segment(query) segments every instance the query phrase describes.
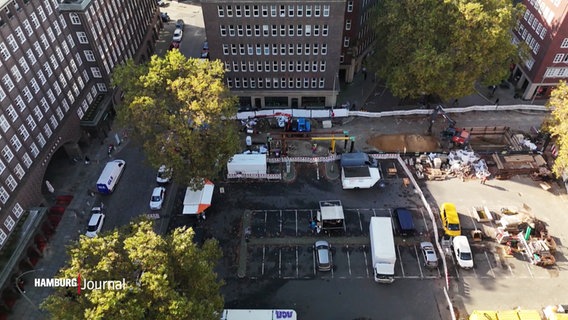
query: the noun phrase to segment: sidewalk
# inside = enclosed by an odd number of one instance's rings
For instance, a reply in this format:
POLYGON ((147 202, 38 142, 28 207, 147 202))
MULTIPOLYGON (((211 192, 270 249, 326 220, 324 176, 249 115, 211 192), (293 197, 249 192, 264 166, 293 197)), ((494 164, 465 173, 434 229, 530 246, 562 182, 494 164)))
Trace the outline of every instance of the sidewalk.
MULTIPOLYGON (((372 76, 368 76, 366 80, 361 72, 354 76, 354 81, 349 84, 341 83, 337 106, 349 105, 352 110, 364 110, 372 112, 418 109, 423 107, 418 103, 411 103, 394 96, 382 81, 373 81, 372 76)), ((544 105, 548 99, 536 99, 533 101, 527 101, 520 98, 515 98, 515 91, 514 87, 511 83, 507 83, 499 85, 494 89, 478 84, 474 87, 475 93, 458 99, 457 107, 477 106, 488 105, 506 105, 527 104, 544 105)), ((444 103, 447 108, 456 107, 453 100, 444 103)))
POLYGON ((68 258, 66 251, 67 246, 78 240, 79 236, 84 233, 90 214, 90 210, 94 204, 99 203, 100 199, 96 193, 92 197, 91 193, 94 189, 93 183, 97 178, 103 167, 109 159, 107 152, 109 143, 115 144, 115 154, 129 142, 125 141, 118 145, 114 142, 115 132, 111 131, 103 144, 99 144, 95 139, 87 149, 83 150, 90 160, 90 164, 85 164, 84 160, 74 162, 60 158, 51 160, 50 172, 46 172, 46 178, 49 174, 55 193, 45 197, 50 202, 46 205, 49 207, 55 204, 53 196, 66 195, 72 195, 73 199, 67 208, 54 234, 50 239, 41 259, 37 263, 34 270, 28 271, 22 277, 25 283, 21 299, 17 300, 8 319, 47 319, 47 314, 39 309, 39 304, 54 291, 48 288, 35 288, 33 282, 35 278, 53 278, 65 264, 68 258))

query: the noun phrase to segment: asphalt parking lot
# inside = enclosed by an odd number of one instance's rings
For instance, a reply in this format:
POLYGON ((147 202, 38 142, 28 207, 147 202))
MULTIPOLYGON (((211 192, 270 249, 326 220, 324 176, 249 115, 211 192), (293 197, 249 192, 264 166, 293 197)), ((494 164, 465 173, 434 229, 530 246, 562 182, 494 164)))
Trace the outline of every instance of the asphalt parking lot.
MULTIPOLYGON (((384 287, 373 283, 368 234, 368 224, 371 216, 391 216, 394 208, 405 207, 411 210, 419 235, 414 238, 395 237, 397 257, 395 272, 395 285, 389 287, 392 294, 399 296, 413 295, 413 291, 405 291, 406 282, 420 281, 422 289, 432 294, 438 311, 431 318, 446 319, 447 305, 441 292, 446 277, 441 260, 437 269, 424 268, 419 246, 420 241, 433 241, 433 224, 417 196, 402 185, 402 170, 386 179, 386 188, 375 187, 371 189, 348 191, 342 190, 339 181, 316 178, 315 165, 300 165, 301 174, 292 184, 263 183, 227 184, 224 189, 240 200, 236 202, 223 198, 224 204, 232 207, 234 225, 241 223, 244 209, 251 210, 251 235, 246 251, 246 271, 243 279, 239 279, 235 263, 241 255, 231 260, 233 267, 225 269, 229 292, 233 285, 247 283, 246 288, 237 289, 237 299, 232 293, 226 292, 228 306, 241 307, 252 305, 260 307, 283 305, 296 309, 303 315, 314 316, 309 304, 282 296, 282 292, 294 293, 300 296, 305 288, 304 281, 315 284, 325 280, 338 286, 370 284, 375 287, 377 297, 381 296, 384 287), (308 227, 309 220, 318 209, 317 200, 342 200, 345 214, 345 231, 343 236, 312 235, 308 227), (333 270, 329 272, 316 271, 313 244, 318 239, 328 240, 332 247, 333 270), (284 289, 261 289, 256 296, 253 284, 282 285, 284 289), (251 295, 255 297, 254 301, 246 298, 251 295)), ((559 217, 567 195, 545 192, 529 180, 514 180, 505 181, 490 180, 486 186, 475 181, 463 182, 454 179, 443 181, 421 181, 420 185, 435 216, 436 229, 440 226, 437 208, 440 203, 448 201, 456 203, 464 235, 468 235, 474 257, 475 268, 468 270, 459 268, 451 254, 446 255, 451 299, 462 313, 480 309, 509 309, 518 306, 538 309, 545 305, 564 302, 559 297, 548 292, 538 296, 523 294, 527 287, 553 287, 568 276, 566 257, 568 252, 562 244, 564 230, 552 222, 559 217), (528 207, 539 218, 547 221, 550 231, 559 245, 556 265, 549 269, 532 265, 527 257, 520 253, 507 256, 491 236, 498 224, 494 221, 479 222, 473 217, 472 206, 484 205, 494 213, 506 206, 528 207), (482 230, 485 236, 481 242, 473 242, 469 232, 476 229, 482 230), (551 214, 541 215, 544 211, 551 214)), ((242 237, 245 226, 239 224, 235 237, 242 237)), ((362 307, 367 311, 375 309, 376 303, 362 307)), ((333 292, 323 292, 324 296, 332 299, 333 292)), ((382 170, 386 173, 387 164, 381 162, 382 170)), ((404 319, 407 310, 397 315, 404 319)))
MULTIPOLYGON (((308 227, 309 218, 314 216, 317 209, 258 210, 252 211, 251 228, 251 243, 247 247, 247 268, 246 277, 253 279, 265 278, 272 279, 329 279, 372 278, 372 266, 370 256, 368 224, 371 216, 392 216, 392 209, 377 208, 373 209, 345 209, 345 231, 343 236, 314 235, 308 227), (326 239, 332 246, 333 268, 331 272, 317 272, 313 243, 319 239, 326 239), (284 245, 290 237, 294 238, 293 244, 284 245)), ((448 278, 453 279, 463 278, 484 279, 506 278, 511 279, 547 279, 557 275, 561 270, 568 266, 564 261, 558 261, 557 265, 545 269, 531 264, 526 256, 519 253, 506 257, 500 247, 491 238, 475 243, 470 236, 470 242, 474 258, 475 267, 469 271, 458 267, 453 254, 447 254, 448 264, 448 278)), ((441 264, 436 268, 426 268, 420 249, 419 241, 431 241, 431 231, 433 227, 422 208, 408 208, 413 214, 418 236, 409 238, 396 237, 397 263, 395 269, 395 278, 436 279, 441 278, 444 273, 441 264)), ((480 230, 482 226, 471 217, 463 219, 465 226, 473 225, 480 230)), ((486 229, 498 227, 493 223, 482 223, 486 229)), ((475 228, 465 228, 466 234, 475 228)))

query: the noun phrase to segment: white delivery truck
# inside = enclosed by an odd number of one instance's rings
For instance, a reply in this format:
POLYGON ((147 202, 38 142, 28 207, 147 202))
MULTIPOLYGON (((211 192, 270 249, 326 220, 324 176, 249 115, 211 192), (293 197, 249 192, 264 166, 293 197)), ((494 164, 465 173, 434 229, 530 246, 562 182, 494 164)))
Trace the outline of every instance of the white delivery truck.
POLYGON ((287 309, 272 309, 274 310, 266 309, 224 309, 220 320, 276 320, 280 319, 293 320, 297 320, 297 315, 295 310, 287 309))
POLYGON ((119 180, 125 167, 125 160, 117 160, 112 161, 108 162, 102 172, 97 182, 97 189, 100 193, 105 194, 111 194, 119 180))
POLYGON ((227 165, 228 173, 230 175, 252 175, 267 174, 267 165, 266 154, 235 154, 229 161, 227 165))
POLYGON ((374 277, 375 282, 382 283, 390 283, 394 282, 394 272, 396 260, 396 256, 393 231, 392 222, 390 217, 371 217, 370 228, 371 251, 374 277))
POLYGON ((373 186, 381 179, 377 161, 378 160, 371 158, 368 154, 361 152, 355 153, 346 153, 342 155, 340 163, 342 168, 341 177, 342 185, 343 189, 361 189, 374 187, 373 186))

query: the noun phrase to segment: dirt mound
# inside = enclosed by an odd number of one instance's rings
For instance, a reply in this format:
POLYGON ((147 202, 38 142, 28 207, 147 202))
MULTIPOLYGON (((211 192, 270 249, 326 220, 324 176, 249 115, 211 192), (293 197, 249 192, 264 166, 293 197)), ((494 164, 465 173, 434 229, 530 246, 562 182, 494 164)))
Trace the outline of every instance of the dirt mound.
POLYGON ((378 135, 370 137, 367 141, 367 143, 381 151, 388 152, 427 152, 440 150, 439 142, 435 137, 412 134, 407 135, 401 134, 395 134, 391 135, 378 135))

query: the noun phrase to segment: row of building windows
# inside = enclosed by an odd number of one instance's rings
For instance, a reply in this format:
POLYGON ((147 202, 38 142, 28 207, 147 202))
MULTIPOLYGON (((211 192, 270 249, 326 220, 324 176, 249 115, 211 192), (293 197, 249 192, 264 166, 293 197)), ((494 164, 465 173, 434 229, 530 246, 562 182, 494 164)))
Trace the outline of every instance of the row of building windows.
POLYGON ((553 63, 568 63, 568 53, 558 53, 560 54, 556 54, 554 58, 553 63))
MULTIPOLYGON (((61 43, 61 47, 55 46, 55 53, 50 55, 47 61, 43 63, 42 68, 35 71, 35 76, 25 80, 31 87, 34 93, 38 93, 40 89, 39 83, 42 87, 53 74, 59 74, 58 78, 59 82, 50 80, 50 84, 58 96, 70 82, 77 81, 72 87, 75 96, 78 96, 79 92, 84 86, 83 82, 88 82, 92 76, 94 78, 102 78, 102 73, 99 67, 93 67, 89 68, 91 76, 85 69, 82 73, 83 78, 74 76, 78 72, 78 67, 84 63, 80 53, 78 51, 73 57, 70 53, 70 47, 75 48, 75 43, 72 36, 68 35, 67 39, 62 39, 61 43), (61 64, 62 69, 61 72, 57 72, 61 64), (66 55, 69 59, 65 60, 66 55)), ((44 55, 43 48, 46 48, 47 44, 41 45, 37 40, 33 45, 33 50, 30 48, 25 51, 25 57, 21 56, 18 60, 18 65, 15 65, 10 69, 11 75, 6 74, 0 79, 9 93, 17 86, 14 83, 20 82, 23 78, 22 73, 27 75, 30 70, 29 62, 32 66, 38 63, 38 59, 44 55)), ((21 90, 28 103, 33 99, 32 92, 26 85, 21 90)), ((95 61, 95 54, 90 50, 84 50, 83 55, 87 61, 95 61)), ((4 100, 6 94, 2 88, 0 88, 0 102, 4 100)), ((50 100, 54 100, 53 95, 49 89, 46 93, 50 96, 50 100)), ((0 43, 0 51, 4 50, 3 43, 0 43)), ((129 54, 134 53, 130 49, 129 54)), ((9 53, 8 48, 4 49, 9 53)))
POLYGON ((534 16, 532 12, 531 11, 527 9, 524 14, 524 19, 528 24, 539 36, 542 40, 546 36, 547 30, 538 20, 538 18, 534 16))
POLYGON ((327 55, 327 44, 323 43, 323 44, 316 43, 312 44, 308 43, 288 44, 258 44, 223 44, 222 46, 224 55, 240 55, 242 56, 247 55, 251 56, 255 55, 259 56, 263 55, 265 56, 288 55, 292 56, 297 55, 327 55))
POLYGON ((540 44, 538 42, 522 24, 519 25, 519 29, 518 31, 522 38, 527 44, 533 52, 535 54, 537 54, 540 48, 540 44))
MULTIPOLYGON (((550 26, 552 22, 554 17, 554 11, 550 9, 546 3, 542 0, 529 0, 529 2, 536 10, 546 21, 550 26)), ((556 1, 558 0, 554 0, 552 1, 556 1)))
POLYGON ((560 78, 567 77, 568 75, 568 68, 566 67, 560 68, 556 67, 550 68, 551 67, 547 68, 544 77, 547 78, 560 78))
MULTIPOLYGON (((328 36, 329 28, 327 24, 319 25, 305 25, 301 24, 293 25, 271 25, 266 24, 262 25, 220 25, 220 35, 223 37, 228 36, 232 37, 236 36, 241 37, 245 35, 249 37, 253 36, 260 37, 260 36, 267 37, 273 37, 312 36, 316 37, 323 36, 328 36)), ((350 20, 349 22, 349 30, 350 28, 350 20)))
MULTIPOLYGON (((8 231, 12 231, 16 225, 16 221, 9 215, 4 221, 4 225, 8 231)), ((16 220, 20 218, 24 212, 24 208, 17 202, 12 209, 12 213, 16 216, 16 220)), ((7 202, 9 197, 8 193, 5 188, 0 188, 0 202, 5 203, 7 202)), ((8 236, 4 230, 0 229, 0 245, 4 244, 8 236)))
POLYGON ((326 60, 321 61, 247 61, 239 61, 225 62, 225 70, 228 72, 326 72, 326 60))
MULTIPOLYGON (((62 106, 58 106, 55 111, 55 115, 51 114, 42 128, 43 133, 35 130, 38 126, 36 122, 41 122, 43 118, 47 116, 50 106, 47 102, 42 99, 41 108, 38 106, 34 107, 32 111, 34 116, 28 115, 25 120, 26 125, 22 124, 17 129, 18 135, 14 135, 9 139, 10 145, 6 144, 0 152, 4 160, 9 163, 15 158, 14 153, 20 151, 23 146, 21 140, 26 141, 31 137, 35 137, 35 141, 30 143, 28 147, 30 152, 34 158, 38 156, 40 152, 40 148, 43 148, 63 118, 65 113, 69 110, 69 105, 66 100, 62 100, 62 106), (36 145, 36 141, 39 146, 36 145)), ((0 115, 0 129, 5 133, 13 127, 17 127, 9 123, 18 119, 18 114, 11 105, 6 110, 6 114, 11 121, 10 122, 4 114, 0 115)), ((87 92, 86 97, 82 104, 83 112, 87 110, 94 97, 100 92, 106 92, 107 90, 105 83, 98 83, 87 92)), ((25 153, 23 158, 25 167, 31 167, 31 158, 26 157, 27 153, 25 153)), ((6 169, 5 165, 0 159, 0 175, 6 169)), ((16 174, 20 180, 24 173, 16 169, 16 174)), ((21 166, 17 163, 16 168, 21 166)))
POLYGON ((325 86, 325 78, 308 77, 300 78, 289 78, 283 77, 279 78, 275 77, 244 78, 236 77, 227 77, 226 82, 228 87, 239 89, 241 88, 245 89, 249 88, 253 89, 257 88, 276 89, 323 89, 325 86))
MULTIPOLYGON (((302 16, 309 17, 321 17, 319 16, 329 17, 330 13, 330 4, 325 4, 323 5, 245 5, 220 5, 217 7, 218 17, 265 17, 304 17, 302 16)), ((347 8, 352 11, 353 7, 353 1, 349 1, 347 8)))
MULTIPOLYGON (((11 210, 17 219, 21 217, 24 212, 22 206, 18 203, 17 202, 11 210)), ((8 229, 6 230, 12 231, 14 227, 16 224, 15 220, 10 216, 9 217, 8 215, 3 224, 8 229)), ((2 203, 6 203, 8 197, 8 193, 4 188, 0 188, 0 200, 2 203)), ((0 245, 2 245, 5 241, 7 237, 6 233, 2 230, 0 228, 0 245)))

